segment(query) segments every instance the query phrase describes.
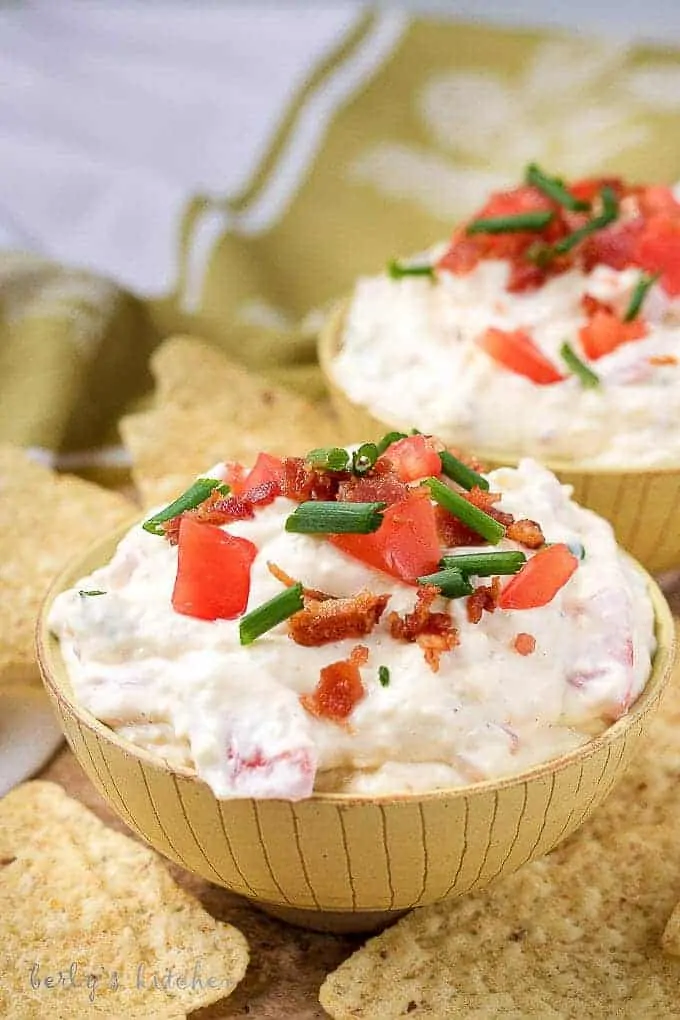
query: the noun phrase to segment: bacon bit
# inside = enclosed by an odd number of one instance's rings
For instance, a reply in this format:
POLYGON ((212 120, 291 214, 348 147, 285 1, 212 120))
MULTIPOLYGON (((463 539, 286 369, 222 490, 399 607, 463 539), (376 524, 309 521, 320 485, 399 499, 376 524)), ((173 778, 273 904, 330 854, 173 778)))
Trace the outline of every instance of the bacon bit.
POLYGON ((443 652, 455 648, 459 642, 458 634, 448 613, 431 611, 432 604, 439 594, 439 588, 426 584, 418 589, 414 609, 402 617, 393 611, 388 618, 388 624, 391 636, 395 639, 418 643, 423 650, 427 662, 435 673, 439 668, 439 658, 443 652))
POLYGON ((537 522, 527 519, 520 519, 513 522, 507 526, 506 534, 508 538, 521 544, 530 549, 536 549, 544 545, 545 539, 540 526, 537 522))
POLYGON ((521 632, 516 635, 513 645, 517 653, 523 656, 527 656, 533 653, 536 647, 536 640, 534 636, 525 632, 521 632))
POLYGON ((303 458, 293 457, 283 458, 284 474, 282 489, 282 494, 288 498, 297 502, 302 502, 310 500, 331 501, 336 499, 340 482, 350 477, 349 472, 330 472, 311 467, 303 458))
POLYGON ((656 355, 650 357, 648 360, 650 364, 657 366, 661 366, 678 365, 678 358, 673 355, 656 355))
MULTIPOLYGON (((457 518, 442 507, 436 506, 435 511, 437 529, 440 540, 446 547, 453 548, 463 546, 473 546, 486 544, 484 539, 476 532, 465 525, 457 518)), ((506 528, 510 527, 514 522, 513 515, 496 509, 493 504, 502 497, 499 493, 488 492, 477 487, 473 487, 469 492, 459 493, 472 504, 492 517, 506 528)))
POLYGON ((389 594, 375 595, 369 592, 362 592, 351 598, 328 599, 321 601, 314 599, 306 600, 304 608, 290 617, 288 624, 290 637, 298 644, 309 647, 319 646, 330 642, 369 635, 380 619, 390 598, 389 594))
POLYGON ((494 576, 490 586, 478 586, 471 595, 467 597, 466 604, 467 617, 470 623, 475 624, 479 623, 482 617, 484 611, 493 613, 497 606, 500 593, 500 577, 494 576))
POLYGON ((250 501, 234 495, 223 496, 216 490, 194 509, 188 510, 166 522, 162 525, 165 536, 171 545, 176 545, 178 541, 180 524, 183 517, 188 516, 201 523, 219 526, 237 520, 250 519, 254 517, 253 507, 250 501))
POLYGON ((369 473, 361 477, 350 477, 340 482, 337 493, 337 499, 342 501, 359 502, 367 502, 380 501, 391 505, 405 499, 409 492, 409 487, 400 480, 389 459, 384 460, 380 459, 369 473))
POLYGON ((343 725, 357 704, 366 694, 358 667, 365 664, 368 658, 368 648, 360 645, 354 648, 348 660, 339 661, 322 668, 320 672, 320 678, 314 691, 310 694, 300 695, 300 702, 305 710, 316 717, 343 725))
POLYGON ((592 318, 597 312, 604 311, 613 314, 613 309, 611 305, 601 301, 588 293, 584 293, 581 297, 581 305, 584 312, 588 318, 592 318))
MULTIPOLYGON (((278 580, 287 587, 292 587, 298 582, 284 571, 279 566, 268 560, 267 566, 270 573, 278 580)), ((336 596, 314 589, 303 586, 303 597, 306 599, 313 599, 320 602, 337 598, 336 596)))

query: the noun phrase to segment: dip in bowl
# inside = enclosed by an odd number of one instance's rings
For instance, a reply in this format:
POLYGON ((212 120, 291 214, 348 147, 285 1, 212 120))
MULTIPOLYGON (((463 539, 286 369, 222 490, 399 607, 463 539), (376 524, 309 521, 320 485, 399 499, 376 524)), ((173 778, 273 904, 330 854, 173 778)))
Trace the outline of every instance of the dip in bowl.
POLYGON ((383 275, 359 280, 349 301, 331 316, 320 340, 320 357, 340 418, 375 435, 408 422, 459 447, 476 450, 489 463, 515 463, 523 456, 537 457, 575 487, 576 497, 613 522, 620 542, 654 572, 680 563, 680 536, 670 523, 680 492, 680 206, 669 188, 633 186, 615 179, 578 182, 568 188, 530 166, 524 186, 493 196, 481 211, 454 233, 452 240, 409 262, 393 263, 383 275))
POLYGON ((667 679, 674 628, 662 596, 640 568, 618 551, 608 524, 575 504, 553 475, 531 461, 485 475, 429 437, 414 434, 356 448, 311 451, 306 460, 261 455, 251 473, 234 464, 217 464, 174 505, 101 544, 56 582, 38 627, 41 668, 74 751, 99 789, 132 828, 170 858, 292 920, 323 928, 370 929, 402 910, 463 893, 546 852, 577 827, 609 790, 633 751, 667 679))

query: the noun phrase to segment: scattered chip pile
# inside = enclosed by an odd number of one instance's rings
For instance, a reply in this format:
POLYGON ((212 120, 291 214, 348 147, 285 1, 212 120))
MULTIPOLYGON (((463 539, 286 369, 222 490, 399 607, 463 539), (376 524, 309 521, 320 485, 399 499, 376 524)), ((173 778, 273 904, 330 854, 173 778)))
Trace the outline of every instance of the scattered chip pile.
POLYGON ((241 933, 230 925, 213 920, 195 899, 175 885, 157 854, 109 828, 55 784, 34 781, 16 788, 0 802, 0 1015, 7 1020, 79 1020, 93 1016, 146 1020, 174 1020, 230 994, 244 975, 248 962, 247 944, 241 933))

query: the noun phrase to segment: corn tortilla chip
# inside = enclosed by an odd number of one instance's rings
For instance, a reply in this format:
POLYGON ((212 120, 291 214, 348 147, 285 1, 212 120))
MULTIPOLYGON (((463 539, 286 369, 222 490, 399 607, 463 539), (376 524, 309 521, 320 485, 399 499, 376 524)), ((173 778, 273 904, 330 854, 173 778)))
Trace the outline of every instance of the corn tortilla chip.
POLYGON ((292 392, 275 386, 225 358, 219 351, 198 340, 187 337, 175 337, 163 343, 152 356, 152 371, 157 382, 153 409, 123 418, 120 425, 121 433, 133 459, 133 476, 146 507, 172 499, 189 484, 197 474, 220 460, 231 459, 251 464, 260 450, 278 454, 305 454, 310 448, 338 442, 337 427, 331 417, 292 392))
MULTIPOLYGON (((451 903, 415 911, 367 944, 326 979, 319 995, 322 1005, 334 1019, 392 1020, 404 1016, 490 1020, 495 1017, 624 1018, 632 1019, 680 1017, 680 960, 663 952, 663 930, 680 896, 680 671, 676 668, 675 681, 654 724, 646 749, 593 819, 553 853, 483 891, 451 903)), ((678 928, 672 925, 665 949, 675 944, 678 928)))
POLYGON ((25 1020, 43 1016, 76 1018, 89 1016, 177 1018, 229 995, 245 973, 249 955, 244 937, 230 925, 215 921, 194 898, 175 885, 159 857, 146 847, 110 829, 55 784, 32 781, 17 788, 0 801, 0 1010, 0 1016, 25 1020))
POLYGON ((50 581, 68 559, 89 543, 133 514, 134 506, 121 496, 71 476, 60 476, 31 461, 23 450, 0 444, 0 604, 2 608, 2 623, 0 627, 0 682, 39 680, 34 650, 34 630, 39 607, 50 581))

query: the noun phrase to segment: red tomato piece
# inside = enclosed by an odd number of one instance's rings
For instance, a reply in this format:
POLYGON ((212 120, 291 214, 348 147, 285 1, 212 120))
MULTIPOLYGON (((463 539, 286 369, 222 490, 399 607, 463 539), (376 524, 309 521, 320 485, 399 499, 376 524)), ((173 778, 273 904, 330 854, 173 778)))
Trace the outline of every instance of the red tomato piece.
POLYGON ((232 494, 239 495, 242 493, 246 477, 248 472, 244 466, 238 462, 228 461, 224 463, 224 473, 223 471, 224 480, 229 486, 232 494))
POLYGON ((329 539, 333 545, 369 565, 407 582, 414 583, 418 577, 435 571, 441 556, 441 548, 437 532, 435 510, 425 492, 414 491, 401 501, 390 506, 385 510, 382 524, 375 533, 364 535, 332 535, 329 539))
POLYGON ((401 482, 410 482, 441 473, 441 462, 431 437, 420 435, 413 435, 399 440, 391 445, 379 459, 381 461, 390 461, 401 482))
POLYGON ((637 318, 627 323, 623 322, 611 312, 598 309, 586 325, 580 329, 579 333, 581 345, 586 356, 592 360, 596 360, 610 353, 623 344, 643 338, 647 332, 645 321, 637 318))
POLYGON ((581 250, 584 268, 589 271, 599 264, 605 265, 617 270, 622 270, 634 264, 636 256, 636 244, 644 225, 643 220, 639 217, 624 223, 618 223, 595 232, 583 241, 581 250))
POLYGON ((673 297, 680 295, 680 218, 655 216, 647 220, 637 242, 635 250, 635 262, 649 272, 661 273, 661 285, 668 294, 673 297))
POLYGON ((552 200, 537 188, 531 185, 523 185, 513 189, 494 193, 480 211, 474 218, 483 219, 501 216, 514 215, 527 212, 552 210, 554 206, 552 200))
POLYGON ((577 568, 579 561, 565 544, 555 544, 538 551, 506 585, 501 592, 497 604, 499 608, 521 610, 541 607, 548 604, 571 577, 577 568))
POLYGON ((256 547, 246 539, 233 536, 213 525, 199 523, 188 516, 183 516, 179 529, 177 573, 172 598, 173 609, 178 613, 206 620, 234 619, 243 613, 247 604, 250 587, 250 567, 257 553, 256 547))
POLYGON ((272 502, 274 498, 282 494, 285 470, 283 460, 266 453, 260 453, 252 469, 247 475, 242 494, 246 501, 263 505, 272 502))
POLYGON ((638 203, 640 211, 644 216, 651 216, 657 214, 668 214, 672 216, 680 216, 680 206, 670 187, 659 185, 653 185, 642 189, 638 197, 638 203))
POLYGON ((548 385, 563 381, 563 377, 549 359, 545 357, 527 333, 521 329, 507 331, 492 327, 486 330, 478 341, 479 346, 493 359, 511 371, 527 378, 540 385, 548 385))
POLYGON ((465 275, 470 272, 476 267, 483 255, 483 250, 477 239, 456 233, 452 240, 450 248, 446 251, 437 264, 438 269, 448 271, 457 275, 465 275))

